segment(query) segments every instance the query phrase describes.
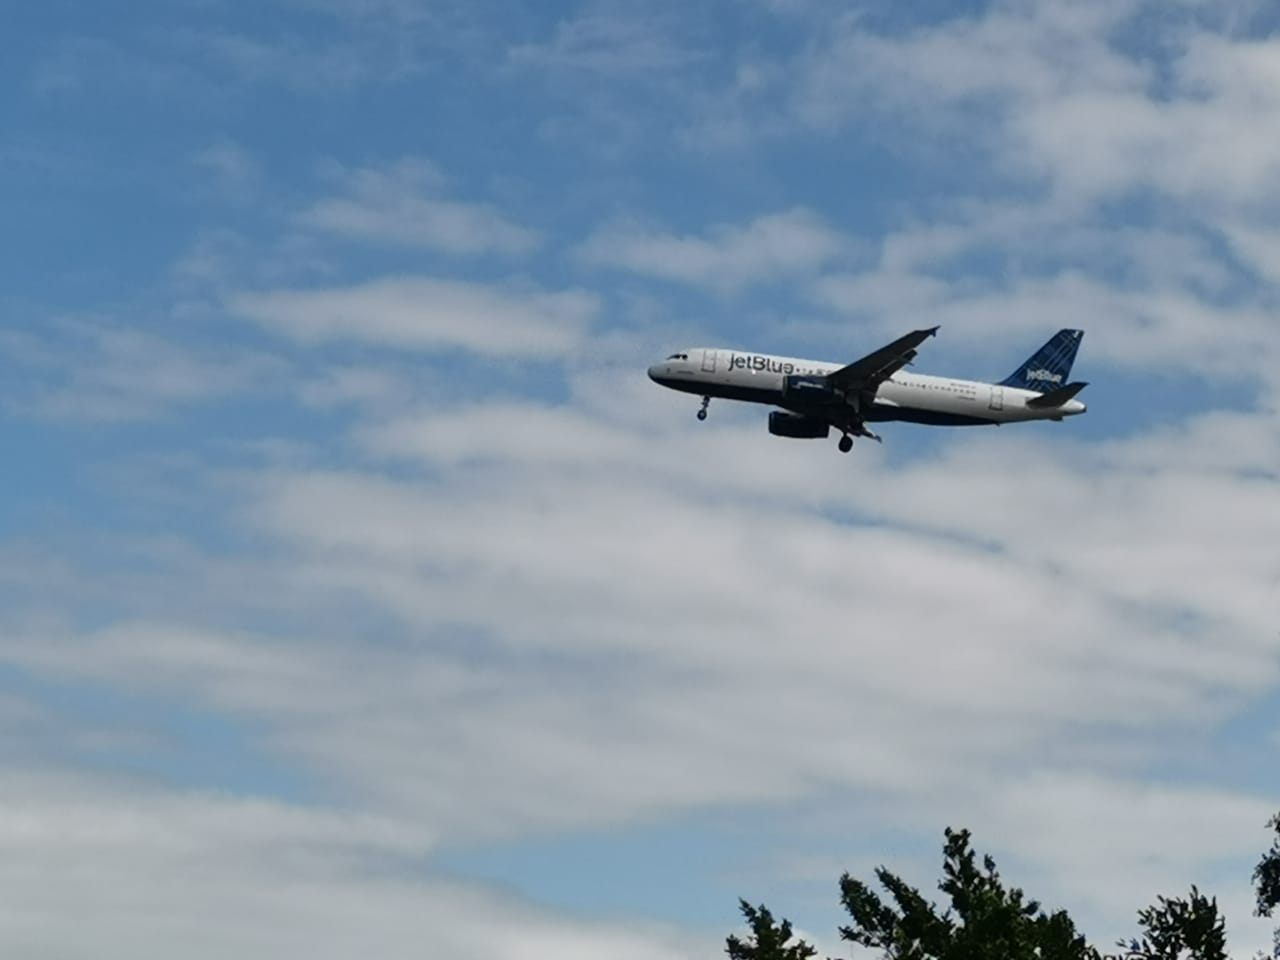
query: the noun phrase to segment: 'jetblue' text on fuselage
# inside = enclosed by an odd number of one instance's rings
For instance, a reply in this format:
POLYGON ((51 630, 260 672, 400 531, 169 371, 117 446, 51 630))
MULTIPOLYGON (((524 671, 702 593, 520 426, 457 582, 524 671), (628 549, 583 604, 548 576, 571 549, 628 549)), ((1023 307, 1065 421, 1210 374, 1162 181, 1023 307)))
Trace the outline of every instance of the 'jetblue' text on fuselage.
POLYGON ((758 372, 770 372, 791 375, 796 371, 793 363, 782 361, 759 355, 751 355, 731 354, 729 362, 729 370, 740 369, 746 369, 758 372))

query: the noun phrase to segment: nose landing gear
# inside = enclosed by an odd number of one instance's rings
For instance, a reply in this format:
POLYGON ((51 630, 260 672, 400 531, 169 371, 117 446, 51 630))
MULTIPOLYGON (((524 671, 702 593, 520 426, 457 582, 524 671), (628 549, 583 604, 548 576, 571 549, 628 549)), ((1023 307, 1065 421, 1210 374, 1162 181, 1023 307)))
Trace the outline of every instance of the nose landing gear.
POLYGON ((697 412, 696 416, 699 421, 704 421, 708 415, 707 411, 711 398, 710 396, 704 396, 702 399, 702 404, 700 408, 697 412))
POLYGON ((843 453, 848 453, 852 449, 853 443, 853 439, 847 433, 840 438, 838 445, 838 449, 843 453))

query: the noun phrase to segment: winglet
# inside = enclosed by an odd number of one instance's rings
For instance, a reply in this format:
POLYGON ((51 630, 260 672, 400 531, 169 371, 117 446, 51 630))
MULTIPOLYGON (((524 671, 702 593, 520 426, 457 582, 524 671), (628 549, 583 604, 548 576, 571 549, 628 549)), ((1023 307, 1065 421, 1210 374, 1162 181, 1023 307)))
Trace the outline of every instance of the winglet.
POLYGON ((1086 387, 1088 382, 1071 382, 1065 386, 1028 400, 1026 406, 1038 409, 1046 409, 1060 407, 1072 399, 1086 387))

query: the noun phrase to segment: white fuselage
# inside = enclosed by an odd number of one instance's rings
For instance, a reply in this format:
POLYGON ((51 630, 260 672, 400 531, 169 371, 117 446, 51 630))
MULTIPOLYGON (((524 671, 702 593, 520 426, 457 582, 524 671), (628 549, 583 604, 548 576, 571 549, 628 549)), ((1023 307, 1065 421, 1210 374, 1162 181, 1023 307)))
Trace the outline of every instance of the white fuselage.
MULTIPOLYGON (((1054 408, 1029 407, 1027 402, 1042 395, 1038 392, 990 383, 910 373, 899 371, 878 387, 872 409, 862 411, 868 422, 901 421, 946 425, 974 425, 1052 419, 1084 413, 1087 405, 1074 399, 1054 408)), ((824 376, 837 371, 842 365, 828 362, 775 356, 720 348, 694 348, 650 366, 648 374, 657 383, 682 392, 782 406, 783 377, 790 375, 824 376)), ((1049 381, 1045 386, 1046 392, 1063 384, 1049 381)))

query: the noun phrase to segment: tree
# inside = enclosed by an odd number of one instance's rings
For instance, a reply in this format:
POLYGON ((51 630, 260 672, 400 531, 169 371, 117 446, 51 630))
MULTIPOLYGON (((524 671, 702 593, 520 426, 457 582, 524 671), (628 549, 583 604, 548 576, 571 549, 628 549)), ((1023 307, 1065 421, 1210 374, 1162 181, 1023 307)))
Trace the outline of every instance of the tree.
POLYGON ((817 951, 803 940, 792 941, 793 934, 790 922, 786 920, 776 923, 770 911, 763 906, 753 907, 744 900, 739 900, 740 909, 751 930, 751 938, 745 941, 732 935, 727 938, 726 951, 731 960, 808 960, 816 956, 817 951))
MULTIPOLYGON (((883 960, 1165 960, 1227 960, 1225 924, 1215 900, 1192 886, 1188 897, 1157 897, 1157 903, 1138 912, 1141 937, 1118 943, 1121 954, 1105 956, 1088 944, 1065 911, 1046 913, 1035 900, 1027 900, 1020 888, 1005 886, 991 856, 983 856, 980 866, 967 830, 945 830, 943 878, 938 887, 951 904, 942 912, 916 889, 882 866, 874 874, 892 902, 887 902, 870 885, 845 874, 840 879, 841 900, 853 923, 839 928, 842 939, 880 952, 883 960)), ((779 925, 764 906, 755 908, 740 900, 741 909, 752 930, 752 941, 727 938, 730 960, 810 960, 817 952, 802 940, 790 945, 791 925, 784 919, 779 925)), ((1258 915, 1267 917, 1280 903, 1280 817, 1279 813, 1268 822, 1278 837, 1253 871, 1258 915)), ((1280 933, 1277 929, 1275 958, 1280 958, 1280 933)))
POLYGON ((1270 849, 1262 858, 1253 873, 1257 899, 1256 914, 1262 917, 1270 917, 1274 908, 1280 904, 1280 814, 1276 814, 1266 825, 1278 834, 1270 849))
POLYGON ((1193 885, 1188 899, 1158 897, 1158 904, 1139 911, 1139 924, 1145 931, 1143 938, 1117 944, 1126 950, 1125 956, 1137 960, 1227 960, 1225 928, 1225 920, 1218 912, 1216 900, 1204 897, 1193 885))
POLYGON ((918 891, 884 867, 876 869, 876 878, 889 894, 895 906, 888 906, 868 885, 845 874, 840 883, 842 903, 854 922, 840 929, 842 939, 881 951, 886 960, 986 960, 995 956, 1008 960, 1100 960, 1100 954, 1086 943, 1064 910, 1047 915, 1034 900, 1025 900, 1022 890, 1004 886, 993 859, 987 855, 979 868, 968 831, 947 829, 944 853, 944 878, 938 888, 950 898, 951 907, 943 914, 918 891))
MULTIPOLYGON (((1216 899, 1207 898, 1193 885, 1188 898, 1157 898, 1159 904, 1139 911, 1139 924, 1145 931, 1143 938, 1117 944, 1126 950, 1125 957, 1134 960, 1227 960, 1225 920, 1218 912, 1216 899)), ((1256 915, 1268 917, 1280 902, 1280 813, 1266 823, 1278 836, 1253 871, 1256 897, 1256 915)), ((1277 931, 1275 956, 1280 957, 1280 931, 1277 931)))
MULTIPOLYGON (((1264 854, 1254 871, 1252 877, 1255 885, 1256 899, 1256 915, 1263 917, 1270 917, 1275 907, 1280 905, 1280 814, 1276 814, 1267 824, 1277 835, 1269 851, 1264 854)), ((1274 956, 1280 958, 1280 928, 1275 929, 1273 952, 1274 956)))

